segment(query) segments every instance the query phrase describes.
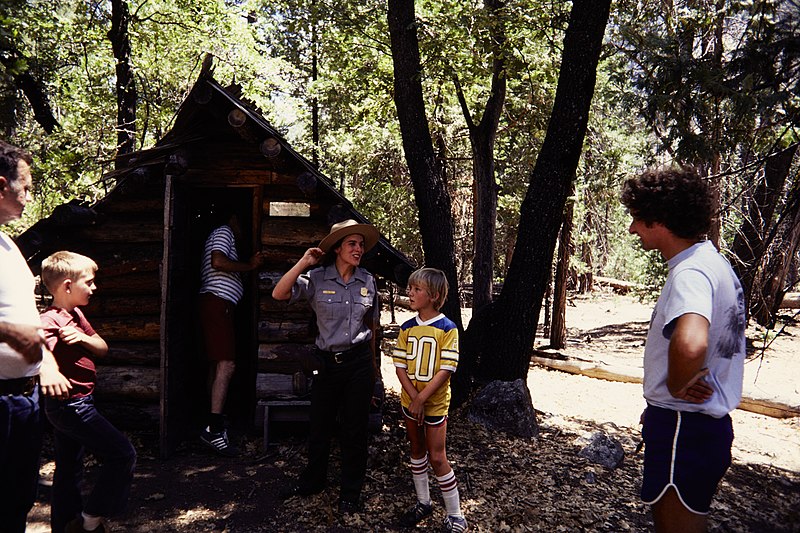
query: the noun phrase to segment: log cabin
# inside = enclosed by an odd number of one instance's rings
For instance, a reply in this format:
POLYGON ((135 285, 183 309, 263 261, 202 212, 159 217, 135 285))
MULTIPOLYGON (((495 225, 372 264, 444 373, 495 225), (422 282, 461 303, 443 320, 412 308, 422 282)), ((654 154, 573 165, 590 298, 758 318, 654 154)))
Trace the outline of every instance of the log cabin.
MULTIPOLYGON (((240 86, 223 87, 205 70, 178 110, 172 129, 151 148, 118 157, 116 169, 103 178, 114 185, 102 199, 91 205, 75 201, 56 207, 51 216, 36 223, 16 240, 35 274, 39 272, 42 259, 56 250, 67 249, 92 257, 98 263, 97 290, 85 312, 99 334, 109 342, 110 354, 98 363, 97 403, 118 414, 111 419, 125 428, 136 422, 158 424, 161 456, 169 456, 183 440, 197 435, 207 409, 207 365, 200 345, 195 313, 202 250, 216 205, 234 203, 244 233, 237 245, 240 258, 248 258, 255 250, 268 254, 268 264, 259 273, 244 276, 245 296, 237 307, 237 370, 230 388, 226 409, 232 423, 241 427, 260 423, 257 405, 266 399, 285 400, 305 398, 309 391, 315 324, 309 306, 275 301, 271 297, 272 286, 310 246, 315 246, 327 233, 331 224, 348 218, 368 222, 322 173, 292 147, 241 94, 240 86)), ((383 237, 361 263, 379 279, 405 285, 414 265, 383 237)))

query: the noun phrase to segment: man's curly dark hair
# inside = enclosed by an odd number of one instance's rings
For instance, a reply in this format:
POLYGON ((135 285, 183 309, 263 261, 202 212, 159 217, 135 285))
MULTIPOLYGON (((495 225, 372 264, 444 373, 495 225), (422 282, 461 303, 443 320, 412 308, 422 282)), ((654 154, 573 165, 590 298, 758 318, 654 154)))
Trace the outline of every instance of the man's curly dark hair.
POLYGON ((712 206, 709 187, 693 167, 680 167, 648 170, 636 178, 626 180, 622 188, 621 201, 633 217, 649 224, 657 222, 662 224, 679 238, 698 239, 708 232, 712 217, 712 206))
POLYGON ((25 161, 28 165, 32 165, 32 158, 30 153, 22 149, 0 140, 0 175, 6 178, 8 182, 15 182, 17 179, 18 164, 20 160, 25 161))

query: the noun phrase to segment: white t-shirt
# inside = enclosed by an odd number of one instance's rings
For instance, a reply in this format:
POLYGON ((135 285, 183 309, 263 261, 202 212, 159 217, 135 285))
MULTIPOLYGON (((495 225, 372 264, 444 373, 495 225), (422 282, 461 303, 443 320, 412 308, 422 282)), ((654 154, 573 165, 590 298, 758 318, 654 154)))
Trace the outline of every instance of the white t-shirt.
MULTIPOLYGON (((28 324, 41 327, 39 316, 35 303, 34 291, 35 287, 35 280, 28 266, 18 248, 8 236, 0 231, 0 321, 19 324, 28 324)), ((0 342, 0 379, 13 379, 38 375, 40 363, 29 364, 19 358, 19 354, 6 343, 0 342)))
POLYGON ((211 257, 213 251, 220 251, 232 261, 239 261, 233 233, 229 226, 223 225, 212 231, 206 241, 201 271, 201 284, 200 293, 210 293, 236 304, 243 295, 243 284, 238 272, 226 272, 212 268, 211 257))
POLYGON ((708 240, 696 244, 676 255, 668 261, 669 274, 653 312, 646 342, 644 358, 644 396, 649 404, 678 411, 700 412, 720 419, 736 408, 741 400, 744 362, 746 353, 745 334, 745 307, 743 290, 729 263, 708 240), (668 371, 668 354, 670 338, 676 319, 687 313, 696 313, 710 321, 708 347, 704 365, 710 370, 705 380, 715 390, 710 399, 703 403, 697 404, 675 398, 669 393, 666 383, 668 371))

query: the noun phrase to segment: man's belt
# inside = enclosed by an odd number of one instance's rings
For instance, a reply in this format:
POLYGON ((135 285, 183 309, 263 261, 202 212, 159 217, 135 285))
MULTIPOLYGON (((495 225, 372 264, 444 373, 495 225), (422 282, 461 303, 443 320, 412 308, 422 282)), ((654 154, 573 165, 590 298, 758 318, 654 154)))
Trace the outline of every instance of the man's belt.
POLYGON ((0 381, 0 396, 17 395, 21 395, 28 396, 32 395, 38 382, 38 376, 1 380, 0 381))
POLYGON ((323 357, 328 362, 335 364, 339 364, 355 360, 369 355, 371 350, 369 341, 367 341, 342 351, 326 351, 317 349, 317 353, 323 357))

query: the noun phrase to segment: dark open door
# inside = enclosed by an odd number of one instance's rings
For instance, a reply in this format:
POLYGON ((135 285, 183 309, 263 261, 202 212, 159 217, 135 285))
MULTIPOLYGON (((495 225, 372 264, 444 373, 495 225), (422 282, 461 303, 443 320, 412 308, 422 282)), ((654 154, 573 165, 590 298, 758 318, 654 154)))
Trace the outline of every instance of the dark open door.
MULTIPOLYGON (((216 224, 213 220, 220 204, 235 206, 243 234, 237 244, 240 260, 246 261, 260 245, 260 197, 258 187, 196 186, 183 180, 167 176, 165 207, 165 230, 162 272, 161 355, 161 454, 168 457, 186 437, 195 436, 206 423, 209 409, 208 388, 208 364, 197 321, 196 306, 200 282, 201 261, 205 240, 216 224)), ((255 374, 257 370, 256 317, 258 307, 257 276, 248 273, 245 277, 245 295, 236 307, 236 326, 237 348, 236 370, 229 389, 225 409, 232 424, 242 427, 252 424, 255 399, 255 374)))

